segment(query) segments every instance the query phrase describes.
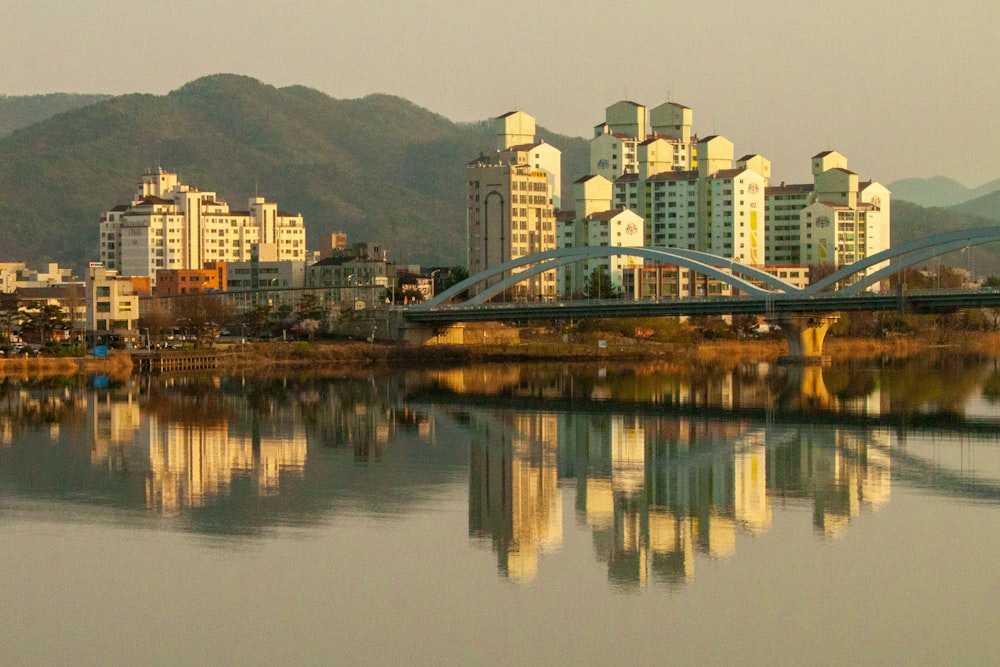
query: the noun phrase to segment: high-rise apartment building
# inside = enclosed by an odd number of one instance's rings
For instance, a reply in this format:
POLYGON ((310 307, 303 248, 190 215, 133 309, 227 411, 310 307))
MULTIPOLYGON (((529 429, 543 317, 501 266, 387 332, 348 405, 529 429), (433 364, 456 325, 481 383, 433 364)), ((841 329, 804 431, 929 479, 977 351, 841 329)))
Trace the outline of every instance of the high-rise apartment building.
POLYGON ((857 177, 846 169, 847 159, 833 150, 812 157, 814 184, 770 186, 771 162, 764 157, 753 153, 734 160, 734 146, 725 136, 713 135, 699 139, 691 134, 692 110, 676 103, 666 103, 650 111, 647 124, 645 106, 624 100, 606 108, 606 121, 596 127, 591 146, 591 173, 613 180, 613 208, 632 210, 644 218, 645 245, 700 250, 755 266, 817 264, 845 265, 889 248, 889 191, 877 182, 858 183, 857 177), (839 219, 839 226, 826 226, 825 222, 839 219))
POLYGON ((658 173, 663 170, 693 169, 697 166, 696 155, 697 138, 691 135, 692 113, 688 107, 671 102, 664 103, 649 111, 649 128, 652 134, 647 134, 646 106, 630 101, 620 101, 606 108, 606 121, 594 127, 594 137, 590 143, 590 173, 614 180, 624 175, 639 173, 640 165, 649 158, 642 154, 641 146, 647 141, 656 140, 658 156, 652 161, 658 166, 651 173, 658 173))
POLYGON ((824 151, 811 157, 812 183, 768 187, 766 192, 767 242, 766 258, 768 264, 795 264, 843 266, 890 248, 891 193, 885 186, 875 181, 859 182, 857 174, 847 169, 847 158, 835 151, 824 151))
MULTIPOLYGON (((555 209, 557 205, 555 192, 561 176, 561 153, 554 147, 543 142, 523 142, 529 132, 534 133, 534 118, 522 112, 511 112, 496 119, 498 149, 494 155, 484 155, 469 164, 467 172, 467 218, 468 264, 470 274, 476 274, 516 258, 556 248, 555 209)), ((554 270, 535 275, 513 290, 520 298, 551 299, 556 297, 556 274, 554 270)))
POLYGON ((203 191, 180 182, 177 174, 155 169, 143 175, 137 192, 131 204, 117 206, 102 215, 100 225, 100 254, 105 267, 127 276, 148 276, 155 281, 156 271, 162 269, 200 269, 209 263, 219 261, 250 261, 254 246, 272 246, 279 260, 306 260, 304 221, 301 214, 291 214, 278 210, 277 204, 260 197, 249 198, 247 210, 233 210, 213 192, 203 191))
POLYGON ((614 208, 629 208, 644 218, 645 245, 689 249, 707 252, 757 266, 764 264, 764 176, 745 166, 733 167, 733 144, 723 137, 715 135, 700 140, 691 154, 698 154, 696 169, 683 169, 669 143, 655 137, 641 144, 636 172, 620 176, 614 183, 614 208))

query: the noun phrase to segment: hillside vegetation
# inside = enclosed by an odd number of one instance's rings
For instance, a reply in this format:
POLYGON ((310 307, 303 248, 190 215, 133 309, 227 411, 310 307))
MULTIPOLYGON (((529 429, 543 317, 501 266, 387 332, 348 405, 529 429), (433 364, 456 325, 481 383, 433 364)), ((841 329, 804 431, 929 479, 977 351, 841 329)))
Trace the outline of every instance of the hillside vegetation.
POLYGON ((6 96, 0 95, 0 137, 7 136, 15 130, 37 123, 63 112, 90 105, 109 98, 111 96, 97 94, 91 95, 60 93, 25 96, 6 96))
MULTIPOLYGON (((0 98, 0 261, 58 262, 79 268, 97 258, 99 216, 107 209, 130 200, 143 170, 158 166, 179 172, 185 182, 216 193, 237 209, 245 208, 247 198, 257 193, 277 202, 282 210, 304 214, 311 247, 322 233, 345 231, 352 242, 380 241, 397 262, 452 265, 465 263, 465 169, 471 160, 494 149, 496 139, 490 121, 461 125, 395 96, 373 95, 361 99, 337 100, 305 86, 277 88, 248 77, 224 74, 201 78, 163 96, 136 94, 115 97, 56 94, 23 98, 0 98)), ((925 208, 899 200, 907 197, 894 192, 892 241, 896 243, 942 231, 993 224, 1000 216, 1000 193, 989 194, 955 209, 925 208)), ((588 141, 540 130, 538 134, 563 152, 563 201, 572 207, 572 182, 589 171, 588 141)), ((1000 255, 989 248, 975 251, 977 274, 1000 274, 1000 255)), ((967 267, 970 257, 957 253, 944 262, 967 267)), ((941 186, 952 193, 965 186, 949 181, 941 186)))
MULTIPOLYGON (((0 260, 58 261, 79 266, 97 257, 99 215, 116 204, 129 202, 144 169, 158 166, 179 172, 183 181, 218 194, 235 208, 245 208, 247 198, 257 193, 277 202, 282 210, 303 213, 312 246, 323 232, 345 231, 350 241, 382 241, 391 256, 401 262, 460 264, 465 260, 465 171, 467 162, 495 147, 494 131, 488 122, 460 125, 395 96, 375 95, 355 100, 335 100, 315 90, 298 86, 279 89, 239 75, 217 75, 196 80, 164 96, 136 94, 112 98, 50 118, 0 139, 0 213, 5 237, 0 245, 0 260)), ((586 170, 587 146, 584 140, 539 132, 564 152, 569 174, 586 170)))
MULTIPOLYGON (((891 243, 894 245, 915 239, 956 230, 991 226, 997 224, 997 220, 960 212, 952 209, 926 208, 904 201, 892 201, 892 218, 891 243)), ((995 243, 975 247, 974 251, 956 252, 941 256, 941 264, 969 270, 974 269, 977 276, 1000 275, 1000 244, 995 243)), ((937 266, 937 261, 930 261, 925 268, 933 268, 937 266)))

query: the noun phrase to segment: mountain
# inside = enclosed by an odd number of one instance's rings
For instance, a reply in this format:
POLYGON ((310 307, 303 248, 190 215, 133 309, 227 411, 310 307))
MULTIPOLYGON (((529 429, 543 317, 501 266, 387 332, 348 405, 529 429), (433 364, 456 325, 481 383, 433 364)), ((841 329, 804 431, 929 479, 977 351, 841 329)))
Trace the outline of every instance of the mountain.
MULTIPOLYGON (((997 224, 996 220, 944 208, 925 208, 906 201, 898 201, 894 198, 892 204, 892 217, 891 244, 895 245, 908 241, 954 230, 983 227, 997 224)), ((963 251, 950 253, 941 257, 941 265, 973 270, 978 277, 994 275, 1000 276, 1000 243, 977 246, 973 252, 963 251)), ((927 262, 928 267, 935 266, 934 260, 927 262)))
MULTIPOLYGON (((458 124, 397 97, 379 94, 353 100, 336 100, 315 90, 299 86, 276 88, 248 77, 224 74, 198 79, 162 96, 134 94, 111 98, 49 118, 0 138, 0 260, 56 261, 80 267, 97 258, 99 215, 117 204, 129 203, 142 171, 155 166, 178 172, 185 183, 213 192, 239 210, 255 192, 277 203, 282 210, 303 213, 311 248, 323 232, 346 231, 350 242, 379 241, 399 263, 465 264, 465 171, 467 163, 496 145, 491 123, 458 124)), ((570 193, 573 178, 588 171, 588 147, 585 140, 539 131, 539 135, 563 151, 564 191, 570 193)))
POLYGON ((941 176, 937 176, 929 179, 917 178, 912 178, 897 180, 887 185, 892 194, 894 200, 903 200, 926 207, 951 207, 996 191, 1000 190, 1000 178, 975 188, 968 188, 955 180, 941 176))
POLYGON ((109 95, 89 95, 58 93, 41 95, 25 96, 0 96, 0 137, 7 136, 17 129, 40 122, 57 114, 89 105, 109 98, 109 95))
POLYGON ((990 219, 995 222, 1000 220, 1000 190, 960 204, 949 209, 960 214, 966 214, 990 219))

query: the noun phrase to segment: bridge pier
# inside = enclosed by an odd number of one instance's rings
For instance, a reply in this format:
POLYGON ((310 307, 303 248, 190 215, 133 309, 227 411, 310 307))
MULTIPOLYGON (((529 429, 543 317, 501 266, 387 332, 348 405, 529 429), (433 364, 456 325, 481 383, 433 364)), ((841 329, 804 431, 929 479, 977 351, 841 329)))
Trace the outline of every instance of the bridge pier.
POLYGON ((465 344, 465 325, 461 323, 445 326, 436 326, 407 323, 401 329, 398 339, 410 345, 420 346, 432 344, 465 344))
POLYGON ((794 364, 826 364, 830 362, 830 357, 823 354, 823 343, 827 332, 830 326, 839 319, 839 314, 819 315, 810 315, 793 313, 779 315, 773 320, 778 324, 788 343, 788 355, 779 358, 779 363, 794 364))

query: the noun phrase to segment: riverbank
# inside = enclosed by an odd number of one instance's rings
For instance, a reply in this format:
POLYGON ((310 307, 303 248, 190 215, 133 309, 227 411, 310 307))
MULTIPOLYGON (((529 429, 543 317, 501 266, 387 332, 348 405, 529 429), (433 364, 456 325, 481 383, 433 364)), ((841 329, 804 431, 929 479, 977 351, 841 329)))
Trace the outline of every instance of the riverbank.
MULTIPOLYGON (((219 357, 218 370, 229 372, 275 372, 283 369, 335 371, 339 369, 444 367, 480 363, 514 363, 539 361, 592 362, 608 361, 629 362, 656 361, 698 366, 728 367, 747 362, 774 362, 787 351, 786 344, 782 340, 715 341, 692 344, 661 343, 628 339, 569 343, 555 340, 539 340, 507 344, 410 346, 353 342, 272 342, 215 347, 219 357)), ((827 338, 824 350, 831 358, 839 360, 902 359, 931 351, 949 350, 959 353, 1000 354, 1000 332, 957 334, 946 342, 919 334, 882 339, 827 338)), ((131 356, 125 352, 116 352, 106 358, 24 357, 0 360, 0 376, 21 378, 79 374, 127 377, 133 369, 131 356)))
POLYGON ((127 377, 132 371, 132 362, 129 354, 125 352, 115 352, 106 357, 101 358, 91 357, 53 357, 41 356, 37 357, 21 356, 10 358, 0 358, 0 378, 5 377, 27 378, 51 376, 81 375, 105 375, 115 377, 127 377))
MULTIPOLYGON (((697 366, 731 366, 746 362, 774 362, 787 353, 787 345, 783 340, 715 341, 687 345, 622 339, 575 343, 547 340, 528 341, 512 344, 407 346, 360 343, 269 343, 242 346, 224 361, 228 370, 295 368, 320 368, 385 366, 395 368, 411 368, 462 365, 477 363, 512 363, 538 361, 592 362, 605 361, 637 362, 646 361, 666 361, 697 366)), ((916 335, 877 339, 827 338, 824 351, 834 359, 855 360, 872 360, 902 359, 931 351, 949 350, 959 353, 1000 354, 1000 332, 957 335, 947 342, 916 335)))

